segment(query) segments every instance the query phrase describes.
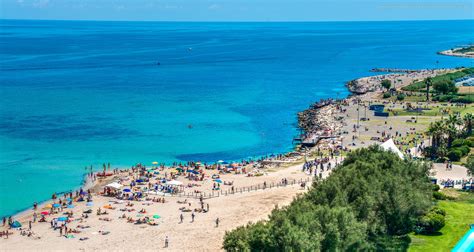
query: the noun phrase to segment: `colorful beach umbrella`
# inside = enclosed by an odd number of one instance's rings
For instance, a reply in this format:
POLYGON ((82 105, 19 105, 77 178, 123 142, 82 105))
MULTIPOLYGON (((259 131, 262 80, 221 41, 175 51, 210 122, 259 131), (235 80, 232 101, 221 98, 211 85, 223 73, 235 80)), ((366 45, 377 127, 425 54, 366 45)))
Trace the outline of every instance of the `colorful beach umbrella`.
POLYGON ((218 183, 222 183, 222 180, 220 179, 215 179, 214 181, 218 183))
POLYGON ((49 209, 53 207, 52 204, 48 204, 44 207, 47 209, 49 209))
POLYGON ((74 208, 75 206, 71 204, 70 204, 66 207, 69 208, 74 208))
POLYGON ((69 219, 66 217, 60 217, 56 220, 61 221, 66 221, 69 219))
POLYGON ((61 205, 57 203, 56 203, 52 205, 52 207, 57 208, 59 208, 61 205))
POLYGON ((122 191, 124 192, 131 192, 131 190, 127 188, 122 191))
POLYGON ((162 217, 156 214, 152 216, 154 217, 152 218, 156 219, 160 219, 162 217))
POLYGON ((49 212, 45 211, 41 212, 41 215, 49 215, 49 212))

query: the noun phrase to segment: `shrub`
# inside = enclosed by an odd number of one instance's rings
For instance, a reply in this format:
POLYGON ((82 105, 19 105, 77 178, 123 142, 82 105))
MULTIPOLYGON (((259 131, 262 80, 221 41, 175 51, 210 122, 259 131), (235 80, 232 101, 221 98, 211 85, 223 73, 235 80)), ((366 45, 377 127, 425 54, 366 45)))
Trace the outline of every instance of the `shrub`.
POLYGON ((449 150, 447 157, 448 155, 449 160, 454 161, 459 161, 463 155, 462 151, 458 149, 454 149, 450 151, 449 150))
POLYGON ((428 234, 433 233, 438 231, 443 227, 445 226, 445 218, 446 212, 438 207, 434 207, 424 216, 420 219, 416 226, 415 231, 415 232, 420 233, 426 233, 428 234))
POLYGON ((457 149, 461 151, 462 152, 462 156, 467 156, 465 155, 469 154, 470 150, 470 147, 468 146, 463 145, 463 146, 456 148, 457 149))
POLYGON ((436 206, 432 208, 431 211, 432 212, 437 213, 435 214, 439 214, 445 216, 446 216, 446 212, 445 210, 440 208, 436 206))
POLYGON ((462 103, 469 104, 473 102, 474 102, 474 100, 470 97, 463 97, 459 96, 459 97, 452 99, 451 102, 458 103, 462 103))
POLYGON ((386 99, 391 97, 391 94, 388 92, 387 92, 383 94, 383 98, 386 99))
POLYGON ((405 94, 402 93, 397 95, 397 100, 401 101, 405 99, 405 94))
POLYGON ((436 184, 433 184, 432 186, 432 190, 435 192, 439 191, 440 190, 440 186, 436 184))
POLYGON ((437 200, 446 200, 446 195, 445 195, 442 193, 438 191, 434 191, 436 192, 433 192, 433 197, 437 200))
POLYGON ((472 147, 473 142, 468 138, 469 139, 457 139, 453 141, 451 146, 454 147, 458 147, 465 146, 472 147))

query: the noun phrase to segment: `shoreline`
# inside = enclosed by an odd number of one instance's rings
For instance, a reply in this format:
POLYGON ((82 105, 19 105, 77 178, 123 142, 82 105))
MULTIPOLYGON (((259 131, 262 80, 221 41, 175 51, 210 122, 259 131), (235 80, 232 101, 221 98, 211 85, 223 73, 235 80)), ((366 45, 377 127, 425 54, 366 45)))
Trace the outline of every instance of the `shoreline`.
MULTIPOLYGON (((379 98, 383 91, 379 86, 381 79, 388 78, 398 80, 397 89, 409 84, 415 79, 456 70, 457 69, 434 69, 407 73, 379 75, 359 78, 352 81, 362 80, 366 93, 348 95, 348 98, 337 100, 329 99, 311 104, 309 108, 298 113, 298 124, 305 132, 303 141, 314 139, 314 146, 305 146, 301 144, 300 148, 268 159, 238 164, 248 171, 241 173, 221 173, 216 169, 200 166, 191 163, 189 167, 200 167, 207 178, 200 181, 188 180, 187 176, 179 176, 173 179, 178 179, 189 185, 181 190, 188 192, 174 196, 165 196, 167 203, 158 203, 148 199, 125 201, 103 195, 101 189, 108 183, 115 180, 125 186, 139 177, 138 168, 121 170, 106 178, 89 181, 94 199, 94 209, 112 205, 118 210, 111 209, 106 217, 97 216, 94 211, 86 218, 80 217, 84 210, 88 209, 83 202, 74 202, 75 208, 63 211, 75 211, 74 218, 67 226, 81 232, 73 234, 73 239, 66 239, 50 228, 48 223, 32 225, 34 233, 31 237, 19 235, 15 230, 15 235, 8 239, 2 240, 7 248, 55 250, 68 246, 72 250, 100 250, 112 246, 120 245, 124 249, 144 248, 151 249, 162 249, 161 243, 168 235, 171 239, 171 251, 195 250, 200 247, 214 251, 222 250, 222 242, 225 232, 246 224, 268 218, 268 214, 275 206, 280 207, 290 204, 293 198, 306 191, 306 185, 303 189, 298 183, 285 186, 275 186, 283 178, 293 181, 311 181, 313 174, 304 170, 307 155, 310 160, 327 158, 326 171, 319 173, 325 179, 331 172, 328 164, 336 165, 344 159, 343 152, 377 143, 381 140, 358 139, 357 134, 361 132, 370 136, 381 136, 377 132, 390 129, 391 134, 400 129, 410 135, 424 130, 421 125, 416 125, 416 130, 404 125, 391 129, 393 122, 406 120, 404 116, 381 119, 371 116, 370 121, 373 125, 370 134, 362 128, 351 132, 352 126, 358 121, 359 103, 381 102, 379 98), (131 218, 138 217, 137 212, 120 212, 127 202, 135 204, 136 211, 145 207, 148 213, 162 216, 157 227, 135 225, 128 223, 122 215, 131 218), (186 223, 178 223, 179 216, 183 200, 189 200, 189 207, 199 207, 199 200, 195 196, 196 189, 209 196, 204 200, 213 210, 209 213, 196 213, 197 223, 189 222, 190 213, 184 213, 186 223), (219 191, 221 196, 214 197, 215 190, 209 190, 217 173, 224 182, 232 182, 232 193, 228 193, 231 187, 224 183, 219 191), (239 193, 233 193, 234 183, 239 188, 248 188, 239 193), (215 217, 220 218, 222 222, 218 229, 214 225, 215 217), (271 186, 267 189, 260 187, 264 183, 271 186), (82 228, 85 224, 91 228, 82 228), (335 149, 337 153, 331 157, 335 149), (199 187, 193 187, 198 182, 199 187), (248 191, 249 187, 256 189, 248 191), (193 197, 188 197, 191 192, 193 197)), ((23 224, 32 218, 33 212, 27 210, 18 214, 23 224)), ((158 171, 167 179, 168 166, 157 166, 158 171)), ((401 108, 402 102, 389 102, 386 108, 392 108, 390 103, 401 108)), ((64 213, 60 213, 46 216, 49 220, 64 213)), ((37 209, 52 201, 48 200, 37 209)), ((150 194, 148 198, 155 196, 150 194)))
POLYGON ((474 46, 470 45, 472 46, 468 46, 456 48, 451 49, 437 52, 437 54, 441 55, 458 57, 474 59, 474 52, 458 52, 461 50, 471 48, 472 51, 474 46))
MULTIPOLYGON (((341 138, 341 134, 338 120, 333 120, 332 115, 336 114, 336 109, 334 106, 343 101, 349 102, 364 96, 371 96, 380 91, 381 91, 380 80, 385 79, 394 80, 399 77, 412 74, 427 74, 430 76, 448 72, 456 71, 456 68, 444 69, 422 69, 418 70, 410 69, 386 68, 372 68, 369 72, 386 72, 385 74, 362 77, 348 81, 345 85, 349 92, 348 96, 343 99, 322 99, 318 102, 310 104, 309 108, 297 113, 298 121, 298 128, 303 131, 303 135, 307 135, 306 138, 302 138, 302 143, 299 149, 296 145, 292 151, 282 153, 277 155, 292 160, 283 160, 265 159, 253 160, 261 166, 277 163, 291 163, 296 161, 291 158, 297 155, 299 160, 312 150, 307 148, 302 150, 305 147, 303 142, 307 141, 314 143, 309 147, 317 147, 322 139, 323 145, 328 146, 324 139, 331 138, 341 138), (317 141, 314 136, 315 132, 320 132, 327 131, 333 133, 333 135, 323 134, 318 136, 317 141), (305 121, 304 117, 310 117, 316 120, 313 122, 305 121)), ((85 173, 83 182, 75 188, 64 192, 58 193, 58 198, 66 193, 77 191, 79 189, 95 191, 112 180, 115 176, 106 177, 105 180, 97 178, 94 182, 85 173)), ((32 213, 28 213, 33 207, 28 207, 11 215, 14 218, 21 220, 32 216, 32 213)), ((38 201, 38 209, 53 202, 53 199, 46 199, 42 201, 38 201)), ((125 172, 131 168, 114 168, 125 172)), ((94 176, 102 172, 93 172, 94 176)), ((262 155, 264 157, 269 155, 262 155)))

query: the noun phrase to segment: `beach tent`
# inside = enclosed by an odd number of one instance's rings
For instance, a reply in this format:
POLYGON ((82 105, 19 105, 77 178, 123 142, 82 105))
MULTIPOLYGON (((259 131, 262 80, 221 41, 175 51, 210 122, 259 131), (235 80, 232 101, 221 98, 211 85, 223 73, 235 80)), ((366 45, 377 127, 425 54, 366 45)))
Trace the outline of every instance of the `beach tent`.
POLYGON ((173 181, 168 181, 166 184, 170 185, 179 186, 183 184, 182 182, 175 180, 171 180, 173 181))
POLYGON ((398 149, 398 148, 393 141, 393 139, 392 139, 387 140, 387 141, 380 145, 382 149, 386 151, 390 151, 394 153, 400 157, 402 160, 404 157, 403 153, 398 149))
POLYGON ((124 186, 121 184, 116 182, 112 182, 112 183, 106 185, 105 187, 113 188, 114 189, 118 190, 122 188, 124 186))

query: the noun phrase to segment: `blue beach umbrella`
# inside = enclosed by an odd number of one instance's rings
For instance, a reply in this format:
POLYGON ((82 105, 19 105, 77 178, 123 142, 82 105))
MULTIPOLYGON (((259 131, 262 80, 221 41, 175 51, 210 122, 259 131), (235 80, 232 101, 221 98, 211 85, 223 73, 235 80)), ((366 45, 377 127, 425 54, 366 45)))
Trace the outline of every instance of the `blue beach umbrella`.
POLYGON ((131 192, 131 190, 127 188, 128 189, 124 189, 123 192, 131 192))
POLYGON ((54 209, 55 208, 59 208, 60 206, 60 204, 56 203, 52 205, 54 209))
POLYGON ((138 183, 145 182, 143 180, 139 179, 135 181, 138 183))
POLYGON ((222 183, 222 180, 220 179, 215 179, 214 181, 218 183, 222 183))
POLYGON ((74 208, 75 206, 71 204, 70 204, 66 207, 69 208, 74 208))
POLYGON ((93 202, 88 202, 87 201, 86 206, 93 206, 93 202))
POLYGON ((59 216, 58 221, 66 221, 69 219, 66 217, 60 217, 59 216))

